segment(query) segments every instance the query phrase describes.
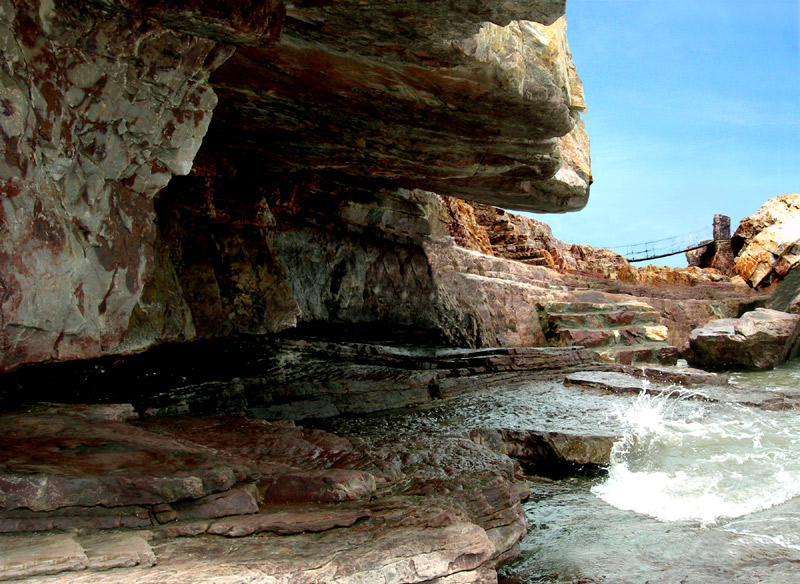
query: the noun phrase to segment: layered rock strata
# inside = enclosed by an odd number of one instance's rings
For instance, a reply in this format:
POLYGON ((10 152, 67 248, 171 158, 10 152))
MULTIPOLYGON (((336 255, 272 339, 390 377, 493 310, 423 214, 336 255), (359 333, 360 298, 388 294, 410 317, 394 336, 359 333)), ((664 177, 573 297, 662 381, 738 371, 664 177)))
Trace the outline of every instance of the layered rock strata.
POLYGON ((371 177, 383 182, 533 211, 568 211, 584 207, 591 181, 587 138, 578 114, 585 108, 581 85, 572 64, 566 38, 562 2, 511 3, 494 1, 460 3, 447 9, 425 2, 397 3, 389 2, 298 2, 289 7, 281 43, 274 48, 241 50, 215 75, 214 82, 221 101, 211 139, 229 148, 257 154, 266 170, 334 172, 350 176, 371 177))
MULTIPOLYGON (((278 192, 282 198, 319 180, 345 205, 351 190, 391 200, 398 186, 428 188, 536 210, 576 210, 585 204, 591 180, 586 137, 578 113, 585 107, 566 41, 562 2, 460 4, 446 8, 422 3, 293 3, 286 18, 280 2, 153 2, 128 4, 98 0, 77 8, 70 3, 4 1, 1 13, 3 32, 3 181, 0 329, 1 371, 26 363, 83 358, 144 349, 155 339, 172 341, 222 334, 260 334, 294 326, 298 312, 320 308, 292 299, 276 249, 305 247, 308 251, 334 254, 339 242, 297 242, 285 230, 268 250, 274 200, 260 204, 263 194, 278 192), (174 207, 156 215, 153 198, 176 175, 188 174, 215 107, 219 118, 210 133, 216 145, 208 159, 235 161, 232 172, 256 170, 263 176, 241 195, 239 233, 194 241, 174 207), (175 281, 183 277, 212 294, 215 287, 231 302, 196 315, 193 299, 175 295, 175 281), (226 259, 210 273, 206 259, 209 245, 222 245, 226 259), (155 241, 166 236, 185 240, 184 258, 155 241), (155 324, 147 310, 166 304, 169 317, 155 324), (220 67, 238 46, 242 47, 224 69, 220 67)), ((208 215, 211 191, 185 204, 187 214, 208 215)), ((422 266, 414 251, 397 249, 396 261, 422 266)), ((353 205, 344 211, 354 224, 365 209, 353 205)), ((312 209, 310 215, 323 215, 333 209, 312 209)))
MULTIPOLYGON (((322 419, 340 415, 364 415, 387 409, 420 405, 476 391, 488 385, 516 385, 568 370, 602 367, 603 363, 594 351, 573 347, 498 348, 477 350, 396 345, 397 338, 358 343, 327 337, 314 340, 285 339, 266 343, 252 341, 198 343, 188 351, 166 346, 154 353, 65 365, 55 368, 21 370, 6 376, 3 409, 29 406, 39 402, 71 401, 75 403, 105 402, 109 386, 115 387, 115 395, 131 402, 137 412, 147 416, 184 415, 242 415, 274 420, 322 419), (61 388, 65 384, 75 388, 67 396, 61 388)), ((352 333, 364 336, 369 332, 363 329, 352 333)))
POLYGON ((125 408, 50 408, 4 415, 3 448, 14 455, 0 468, 0 528, 11 535, 2 535, 0 580, 43 579, 54 582, 191 582, 217 580, 321 583, 373 581, 412 582, 496 582, 495 565, 513 556, 526 527, 517 475, 513 462, 460 436, 339 438, 325 432, 238 418, 194 418, 132 424, 125 408), (68 531, 44 534, 54 528, 68 531), (33 488, 19 488, 22 481, 33 488))

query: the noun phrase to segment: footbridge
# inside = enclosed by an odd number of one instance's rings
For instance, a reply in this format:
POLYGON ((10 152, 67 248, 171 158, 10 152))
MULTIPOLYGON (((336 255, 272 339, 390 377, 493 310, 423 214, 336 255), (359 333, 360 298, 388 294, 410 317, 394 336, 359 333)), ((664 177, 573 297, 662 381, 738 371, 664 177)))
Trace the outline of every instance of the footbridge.
POLYGON ((662 239, 640 243, 609 247, 613 251, 620 254, 632 263, 662 258, 685 253, 694 250, 704 248, 714 241, 723 240, 730 240, 730 218, 723 215, 715 215, 713 225, 704 227, 698 227, 687 233, 662 239))

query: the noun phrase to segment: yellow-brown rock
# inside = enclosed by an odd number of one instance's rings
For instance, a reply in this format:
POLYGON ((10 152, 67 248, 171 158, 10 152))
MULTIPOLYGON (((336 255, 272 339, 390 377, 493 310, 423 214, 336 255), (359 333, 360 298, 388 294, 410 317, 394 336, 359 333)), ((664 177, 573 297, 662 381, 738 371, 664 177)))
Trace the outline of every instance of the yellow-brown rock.
POLYGON ((734 270, 754 287, 763 286, 783 277, 800 262, 800 193, 782 195, 769 200, 753 215, 744 219, 734 234, 732 241, 734 251, 738 253, 734 262, 734 270))

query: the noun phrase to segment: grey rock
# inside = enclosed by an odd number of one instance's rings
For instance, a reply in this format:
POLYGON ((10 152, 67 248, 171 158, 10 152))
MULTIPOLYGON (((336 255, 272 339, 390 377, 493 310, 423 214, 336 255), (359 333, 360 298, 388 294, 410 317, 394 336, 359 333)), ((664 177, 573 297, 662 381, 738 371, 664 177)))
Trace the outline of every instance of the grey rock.
POLYGON ((692 365, 707 368, 724 368, 747 367, 762 369, 768 369, 797 355, 798 347, 797 339, 800 332, 800 316, 763 308, 759 308, 754 311, 748 312, 738 319, 719 319, 693 331, 690 336, 688 358, 692 365))

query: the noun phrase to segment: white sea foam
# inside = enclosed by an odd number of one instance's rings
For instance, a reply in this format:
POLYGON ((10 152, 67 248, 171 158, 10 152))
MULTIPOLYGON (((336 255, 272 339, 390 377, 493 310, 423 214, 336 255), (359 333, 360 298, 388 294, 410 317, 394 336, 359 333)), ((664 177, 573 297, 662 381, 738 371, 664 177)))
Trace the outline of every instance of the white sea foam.
POLYGON ((697 521, 710 526, 723 518, 741 517, 782 503, 800 494, 800 450, 798 443, 800 424, 797 418, 739 407, 709 408, 707 404, 647 395, 643 392, 631 406, 615 412, 626 429, 624 437, 614 447, 608 478, 592 489, 594 494, 615 507, 650 516, 662 521, 697 521))

